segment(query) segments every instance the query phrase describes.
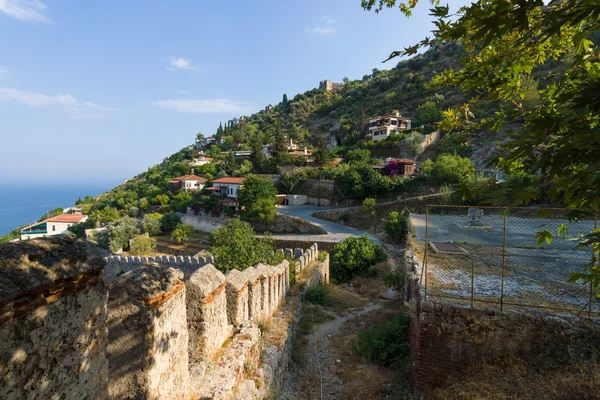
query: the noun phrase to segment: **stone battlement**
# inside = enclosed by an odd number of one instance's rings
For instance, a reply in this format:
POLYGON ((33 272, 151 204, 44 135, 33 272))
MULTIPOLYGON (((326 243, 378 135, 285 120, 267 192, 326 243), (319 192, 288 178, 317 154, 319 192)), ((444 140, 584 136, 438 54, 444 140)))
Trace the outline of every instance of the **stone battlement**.
MULTIPOLYGON (((212 257, 100 257, 88 243, 69 239, 45 239, 0 246, 0 367, 0 398, 54 398, 61 395, 71 398, 91 396, 96 399, 122 398, 187 399, 209 394, 220 398, 210 385, 218 381, 220 368, 214 361, 231 338, 242 346, 249 331, 255 336, 260 334, 253 326, 269 319, 283 304, 290 286, 290 264, 288 260, 274 266, 259 264, 241 271, 233 270, 224 274, 215 267, 212 257), (71 255, 60 259, 57 254, 71 255)), ((308 249, 284 249, 284 254, 296 262, 296 274, 318 262, 318 249, 315 243, 308 249)), ((328 279, 328 263, 320 263, 312 272, 314 282, 328 279)), ((260 338, 244 352, 256 359, 260 338)), ((231 388, 240 386, 236 379, 231 388)))

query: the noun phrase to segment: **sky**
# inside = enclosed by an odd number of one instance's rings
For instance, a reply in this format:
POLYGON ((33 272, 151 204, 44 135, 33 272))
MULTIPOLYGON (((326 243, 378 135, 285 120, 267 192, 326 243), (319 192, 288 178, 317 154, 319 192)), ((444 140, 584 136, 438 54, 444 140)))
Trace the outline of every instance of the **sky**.
MULTIPOLYGON (((231 1, 227 2, 143 0, 117 1, 43 0, 0 0, 0 182, 88 182, 126 179, 141 172, 194 141, 196 133, 213 134, 221 121, 253 113, 270 104, 278 104, 285 92, 289 98, 318 86, 320 80, 359 79, 374 68, 387 69, 396 65, 382 62, 390 52, 416 43, 433 29, 426 1, 407 19, 395 8, 378 13, 363 11, 358 0, 231 1)), ((467 1, 454 0, 448 2, 454 10, 467 1)))

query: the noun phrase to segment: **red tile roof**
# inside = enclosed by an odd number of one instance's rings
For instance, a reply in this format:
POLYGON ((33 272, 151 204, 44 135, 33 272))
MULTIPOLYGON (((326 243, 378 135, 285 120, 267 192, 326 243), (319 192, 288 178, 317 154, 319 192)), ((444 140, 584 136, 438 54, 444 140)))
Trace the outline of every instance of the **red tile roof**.
POLYGON ((240 184, 246 179, 243 177, 224 177, 213 180, 213 185, 214 183, 231 184, 240 184))
POLYGON ((185 176, 178 177, 173 179, 168 182, 172 183, 176 183, 182 181, 197 181, 201 183, 205 183, 206 179, 202 177, 194 175, 183 175, 185 176))
POLYGON ((221 187, 209 187, 204 189, 207 189, 205 190, 214 191, 219 191, 223 188, 221 187))
POLYGON ((79 222, 86 217, 86 216, 79 214, 63 214, 51 218, 44 221, 42 222, 54 222, 71 223, 75 223, 79 222))
POLYGON ((222 201, 224 202, 222 203, 237 203, 237 200, 233 199, 227 199, 222 201))

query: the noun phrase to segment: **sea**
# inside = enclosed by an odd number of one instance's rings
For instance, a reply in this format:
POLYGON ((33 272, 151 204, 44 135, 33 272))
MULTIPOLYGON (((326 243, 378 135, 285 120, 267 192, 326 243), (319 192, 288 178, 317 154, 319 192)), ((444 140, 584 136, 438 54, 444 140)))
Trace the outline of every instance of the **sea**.
POLYGON ((58 183, 34 183, 30 184, 14 183, 0 183, 0 236, 8 233, 19 226, 35 222, 46 213, 58 207, 65 208, 74 205, 79 196, 83 199, 86 195, 94 197, 106 192, 115 187, 121 182, 112 182, 58 183))

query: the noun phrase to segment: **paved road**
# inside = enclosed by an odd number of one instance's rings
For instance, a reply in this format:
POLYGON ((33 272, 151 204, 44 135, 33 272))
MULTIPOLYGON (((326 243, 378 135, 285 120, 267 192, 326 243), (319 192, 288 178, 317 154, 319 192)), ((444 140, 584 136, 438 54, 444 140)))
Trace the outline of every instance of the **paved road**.
POLYGON ((373 242, 379 245, 380 241, 368 233, 332 222, 319 219, 312 216, 311 214, 317 211, 323 211, 331 208, 306 205, 304 206, 281 206, 277 208, 277 212, 283 215, 300 218, 320 227, 329 233, 326 235, 309 235, 281 234, 273 235, 273 239, 304 240, 315 240, 327 242, 340 242, 349 237, 356 236, 366 236, 373 242))

